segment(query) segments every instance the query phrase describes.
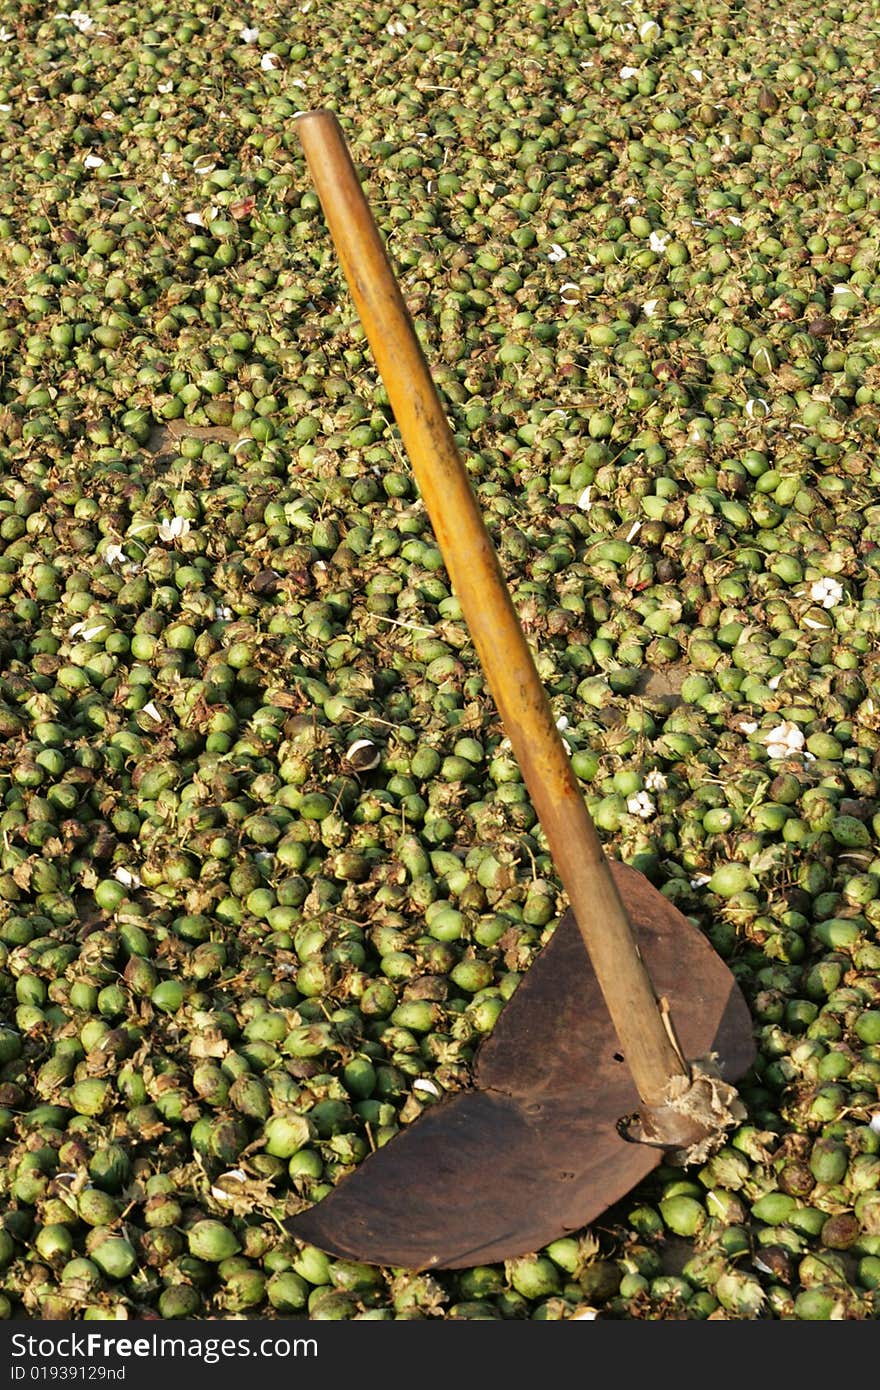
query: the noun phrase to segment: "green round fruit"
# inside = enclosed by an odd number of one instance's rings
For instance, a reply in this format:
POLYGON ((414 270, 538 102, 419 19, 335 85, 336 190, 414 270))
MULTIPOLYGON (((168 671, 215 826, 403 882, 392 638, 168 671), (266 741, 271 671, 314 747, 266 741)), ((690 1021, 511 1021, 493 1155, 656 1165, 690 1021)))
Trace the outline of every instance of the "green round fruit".
POLYGON ((241 1244, 234 1232, 217 1219, 206 1218, 196 1222, 188 1231, 188 1247, 191 1255, 200 1260, 216 1264, 240 1252, 241 1244))

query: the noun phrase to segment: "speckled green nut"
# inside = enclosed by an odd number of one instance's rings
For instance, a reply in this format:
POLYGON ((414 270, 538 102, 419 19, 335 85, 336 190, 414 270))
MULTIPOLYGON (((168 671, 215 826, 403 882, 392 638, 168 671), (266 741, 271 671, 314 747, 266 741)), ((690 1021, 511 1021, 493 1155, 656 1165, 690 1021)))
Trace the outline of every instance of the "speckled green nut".
POLYGON ((188 1231, 188 1247, 191 1255, 198 1259, 211 1263, 218 1263, 238 1253, 241 1249, 241 1244, 234 1232, 217 1219, 205 1218, 196 1222, 188 1231))

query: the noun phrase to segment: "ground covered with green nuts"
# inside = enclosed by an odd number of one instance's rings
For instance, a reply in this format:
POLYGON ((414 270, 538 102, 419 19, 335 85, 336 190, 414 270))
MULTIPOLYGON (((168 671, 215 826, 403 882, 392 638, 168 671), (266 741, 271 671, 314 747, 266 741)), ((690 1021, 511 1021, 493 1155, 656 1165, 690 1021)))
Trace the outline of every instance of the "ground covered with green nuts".
POLYGON ((86 0, 70 13, 33 0, 0 0, 0 1207, 0 1314, 9 1319, 876 1319, 880 1284, 880 492, 880 16, 872 0, 657 0, 652 6, 479 0, 391 5, 323 0, 86 0), (593 1226, 507 1264, 427 1275, 331 1259, 286 1237, 282 1225, 469 1077, 472 1058, 565 907, 550 854, 486 688, 308 179, 292 117, 316 106, 337 111, 410 306, 576 772, 609 854, 633 864, 702 929, 744 989, 759 1053, 739 1090, 749 1116, 700 1169, 661 1168, 593 1226))

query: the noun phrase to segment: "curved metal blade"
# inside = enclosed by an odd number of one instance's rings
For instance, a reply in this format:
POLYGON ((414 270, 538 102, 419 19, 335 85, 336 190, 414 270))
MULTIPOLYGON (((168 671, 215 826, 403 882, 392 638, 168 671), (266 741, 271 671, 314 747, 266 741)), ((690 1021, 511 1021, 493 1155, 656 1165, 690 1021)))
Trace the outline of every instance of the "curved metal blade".
MULTIPOLYGON (((536 1251, 565 1233, 584 1227, 626 1194, 663 1159, 663 1150, 624 1140, 617 1127, 640 1104, 572 912, 567 912, 526 974, 476 1058, 475 1087, 426 1110, 412 1125, 374 1154, 318 1204, 285 1223, 292 1235, 339 1257, 411 1269, 472 1267, 536 1251)), ((750 1012, 733 976, 696 927, 638 872, 614 861, 611 866, 656 993, 667 1000, 685 1056, 694 1059, 715 1052, 725 1080, 733 1082, 747 1071, 756 1054, 750 1012)))

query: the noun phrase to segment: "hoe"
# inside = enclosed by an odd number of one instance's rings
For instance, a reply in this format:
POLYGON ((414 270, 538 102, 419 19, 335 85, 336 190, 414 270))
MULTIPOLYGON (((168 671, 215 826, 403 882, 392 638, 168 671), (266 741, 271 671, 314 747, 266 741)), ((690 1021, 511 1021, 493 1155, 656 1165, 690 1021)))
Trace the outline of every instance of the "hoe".
POLYGON ((472 1086, 430 1107, 316 1204, 287 1221, 290 1234, 339 1257, 412 1270, 472 1267, 530 1253, 591 1223, 664 1161, 684 1165, 704 1162, 746 1112, 732 1083, 745 1075, 755 1057, 751 1016, 731 973, 695 926, 638 870, 607 858, 579 787, 430 372, 337 120, 329 110, 299 115, 296 127, 346 281, 385 388, 440 550, 498 711, 535 809, 569 905, 476 1054, 472 1086))

